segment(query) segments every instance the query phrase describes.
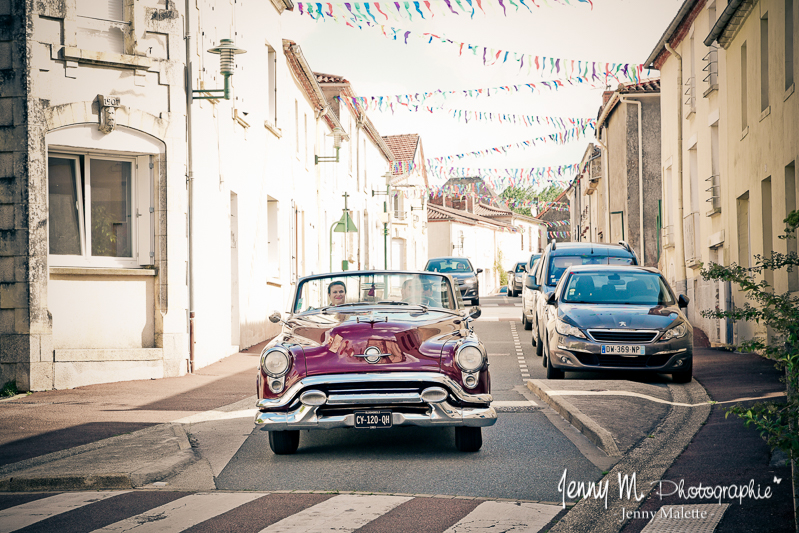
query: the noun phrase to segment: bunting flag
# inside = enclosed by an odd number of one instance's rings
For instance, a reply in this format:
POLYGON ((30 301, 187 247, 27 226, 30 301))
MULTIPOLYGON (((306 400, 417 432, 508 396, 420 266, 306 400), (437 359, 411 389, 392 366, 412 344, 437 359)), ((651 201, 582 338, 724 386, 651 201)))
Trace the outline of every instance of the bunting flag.
MULTIPOLYGON (((486 15, 485 7, 497 14, 500 10, 504 16, 508 17, 508 9, 502 0, 497 0, 498 8, 492 0, 466 0, 466 6, 459 0, 443 0, 443 4, 426 0, 420 1, 384 2, 359 2, 335 3, 297 2, 299 15, 307 15, 316 20, 336 19, 340 17, 373 22, 377 23, 376 14, 388 20, 390 15, 395 20, 406 20, 411 21, 416 17, 425 20, 436 16, 459 15, 468 15, 472 19, 475 14, 486 15)), ((516 9, 510 14, 525 13, 533 13, 531 7, 540 8, 539 0, 507 0, 516 9)), ((574 4, 568 0, 548 0, 560 6, 573 6, 579 4, 588 5, 593 11, 593 0, 577 0, 574 4)), ((544 5, 550 7, 549 1, 544 0, 544 5)))
POLYGON ((431 160, 427 160, 427 171, 435 178, 444 180, 454 177, 471 177, 478 176, 484 179, 493 190, 500 191, 508 187, 528 187, 557 182, 568 184, 572 174, 580 169, 578 164, 529 168, 497 168, 475 167, 448 167, 436 164, 431 160))
POLYGON ((550 238, 569 238, 570 236, 570 232, 568 231, 549 231, 548 234, 550 238))
POLYGON ((542 223, 548 227, 559 227, 570 226, 570 221, 568 220, 562 220, 558 221, 542 221, 542 223))
MULTIPOLYGON (((547 116, 539 115, 529 115, 488 111, 480 111, 461 109, 450 109, 439 106, 434 107, 415 105, 386 106, 377 100, 366 99, 382 97, 348 97, 354 106, 366 109, 370 107, 376 111, 389 111, 393 114, 396 108, 413 112, 442 113, 459 122, 467 123, 474 122, 490 122, 502 124, 528 127, 539 126, 551 126, 562 130, 597 123, 595 118, 547 116)), ((343 100, 341 96, 336 98, 343 100)))
POLYGON ((528 140, 496 147, 457 154, 430 158, 433 163, 440 165, 467 157, 481 157, 498 154, 504 154, 513 149, 528 149, 537 145, 545 143, 565 144, 580 139, 581 136, 585 136, 589 127, 593 130, 595 129, 594 124, 587 124, 580 128, 574 128, 561 132, 552 133, 548 135, 538 137, 528 140))
POLYGON ((424 111, 433 113, 436 107, 442 107, 447 98, 459 97, 472 98, 488 97, 500 95, 512 95, 517 93, 532 94, 545 90, 556 91, 567 85, 573 86, 591 82, 586 78, 579 77, 561 80, 551 80, 486 88, 451 90, 446 91, 439 89, 414 93, 376 96, 343 97, 337 96, 340 101, 349 101, 352 105, 359 106, 368 111, 393 112, 397 109, 405 109, 415 111, 424 111))

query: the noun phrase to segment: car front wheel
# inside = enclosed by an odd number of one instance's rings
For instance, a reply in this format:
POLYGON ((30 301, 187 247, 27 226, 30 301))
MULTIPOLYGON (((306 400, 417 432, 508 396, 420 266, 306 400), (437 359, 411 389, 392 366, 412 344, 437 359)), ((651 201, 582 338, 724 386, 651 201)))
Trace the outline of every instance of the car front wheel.
POLYGON ((298 449, 300 434, 299 430, 291 430, 287 431, 269 431, 269 442, 271 450, 278 455, 287 455, 294 454, 298 449))
POLYGON ((672 372, 672 378, 675 383, 690 383, 692 379, 692 364, 689 364, 688 368, 684 370, 677 372, 672 372))
POLYGON ((458 450, 462 452, 476 452, 482 447, 482 435, 480 427, 455 427, 455 443, 458 450))
POLYGON ((547 379, 564 379, 564 371, 554 368, 550 356, 548 346, 544 354, 544 358, 547 362, 546 367, 546 375, 547 379))
POLYGON ((543 352, 543 345, 541 337, 539 335, 539 331, 537 326, 533 334, 533 343, 536 348, 535 350, 536 356, 542 356, 543 352))
POLYGON ((522 324, 525 330, 531 330, 532 326, 531 322, 527 320, 525 313, 523 311, 522 316, 522 324))

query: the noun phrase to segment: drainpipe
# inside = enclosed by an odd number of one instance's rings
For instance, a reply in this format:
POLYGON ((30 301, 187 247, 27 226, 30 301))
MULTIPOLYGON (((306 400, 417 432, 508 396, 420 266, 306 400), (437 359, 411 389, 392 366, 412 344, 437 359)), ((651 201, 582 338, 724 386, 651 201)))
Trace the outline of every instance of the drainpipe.
POLYGON ((605 137, 607 137, 607 126, 602 126, 596 137, 596 141, 603 151, 602 161, 603 169, 603 177, 605 192, 606 211, 605 224, 605 231, 603 238, 605 242, 610 242, 611 237, 610 218, 610 203, 608 165, 608 152, 607 145, 600 139, 602 131, 605 130, 605 137))
POLYGON ((637 105, 638 109, 637 123, 638 129, 638 171, 639 201, 639 235, 641 259, 643 264, 645 264, 644 229, 643 190, 643 181, 642 132, 642 106, 640 101, 632 100, 620 95, 620 102, 627 104, 637 105))
POLYGON ((678 268, 682 274, 682 278, 685 282, 687 292, 687 275, 685 261, 684 238, 683 215, 684 210, 683 203, 683 126, 682 103, 683 71, 682 58, 671 46, 668 42, 664 42, 664 46, 678 61, 677 98, 678 123, 677 126, 678 140, 677 161, 678 170, 677 205, 678 216, 677 217, 677 224, 680 229, 674 233, 679 236, 675 245, 677 249, 678 268))
POLYGON ((195 325, 194 262, 193 258, 194 246, 193 240, 194 236, 193 230, 194 214, 194 188, 192 138, 192 75, 191 52, 190 9, 190 0, 185 1, 185 18, 186 82, 187 96, 186 107, 187 151, 186 176, 188 192, 188 294, 189 320, 189 373, 193 373, 195 366, 195 325))

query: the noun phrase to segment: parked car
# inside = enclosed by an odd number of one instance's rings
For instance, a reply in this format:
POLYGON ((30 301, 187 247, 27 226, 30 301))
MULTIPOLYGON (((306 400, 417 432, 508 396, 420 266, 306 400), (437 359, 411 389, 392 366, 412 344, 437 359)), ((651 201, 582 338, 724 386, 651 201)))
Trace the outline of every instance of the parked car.
POLYGON ((424 270, 426 271, 446 273, 451 275, 458 284, 463 301, 469 300, 473 306, 479 305, 479 282, 476 274, 482 273, 483 269, 479 268, 475 269, 469 259, 464 257, 441 257, 428 260, 424 270))
POLYGON ((547 307, 553 310, 554 319, 547 325, 543 341, 544 362, 548 379, 562 379, 565 371, 606 371, 631 370, 670 373, 675 382, 686 383, 692 380, 692 327, 683 311, 690 301, 684 294, 676 297, 664 278, 657 269, 637 266, 589 265, 568 267, 554 292, 547 294, 547 307))
POLYGON ((521 292, 522 296, 522 305, 523 309, 522 316, 522 324, 524 329, 528 330, 532 329, 532 322, 528 320, 524 311, 525 308, 530 309, 534 309, 533 299, 537 291, 527 288, 527 278, 534 275, 537 267, 537 264, 542 254, 540 253, 536 253, 531 255, 528 261, 526 271, 523 277, 522 288, 521 292))
POLYGON ((480 315, 480 308, 466 309, 452 277, 443 273, 388 271, 356 271, 305 277, 299 280, 288 317, 284 320, 277 311, 269 319, 283 324, 282 332, 262 350, 257 376, 258 412, 254 423, 269 432, 270 447, 275 454, 292 454, 299 448, 300 430, 321 430, 338 428, 383 429, 396 426, 455 427, 455 446, 463 452, 475 452, 483 446, 481 428, 495 424, 497 415, 492 403, 487 351, 471 328, 471 321, 480 315))
POLYGON ((536 354, 542 356, 542 340, 550 312, 546 303, 548 295, 553 292, 563 272, 570 266, 586 264, 627 264, 638 265, 637 255, 628 244, 622 241, 618 244, 579 242, 549 243, 539 261, 538 266, 533 276, 528 275, 525 286, 536 292, 531 299, 525 298, 522 303, 523 320, 532 321, 532 344, 536 346, 536 354))
POLYGON ((526 271, 527 265, 526 261, 516 263, 513 270, 508 272, 508 296, 514 297, 520 293, 523 285, 523 277, 526 271))

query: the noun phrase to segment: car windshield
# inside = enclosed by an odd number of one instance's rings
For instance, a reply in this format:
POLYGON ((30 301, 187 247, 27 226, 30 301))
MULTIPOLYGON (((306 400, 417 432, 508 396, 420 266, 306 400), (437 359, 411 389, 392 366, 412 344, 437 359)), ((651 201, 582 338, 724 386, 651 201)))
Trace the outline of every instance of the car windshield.
POLYGON ((525 263, 518 263, 515 268, 515 272, 517 273, 524 272, 525 263))
POLYGON ((666 306, 675 304, 672 295, 660 275, 653 273, 637 271, 615 271, 611 272, 585 272, 573 273, 568 280, 563 293, 563 301, 569 303, 612 304, 624 304, 658 306, 666 306))
POLYGON ((425 270, 433 272, 454 273, 464 273, 472 271, 472 267, 467 260, 463 259, 451 258, 453 259, 443 259, 433 260, 429 262, 425 270))
POLYGON ((629 265, 633 264, 633 257, 613 257, 593 255, 560 255, 550 257, 547 285, 551 286, 555 286, 566 269, 571 266, 586 265, 604 265, 608 264, 615 265, 629 265))
POLYGON ((388 305, 417 305, 454 310, 458 308, 457 300, 453 298, 447 277, 441 275, 417 273, 401 273, 365 273, 339 274, 300 281, 294 302, 293 312, 297 313, 331 307, 356 306, 381 303, 388 305))

